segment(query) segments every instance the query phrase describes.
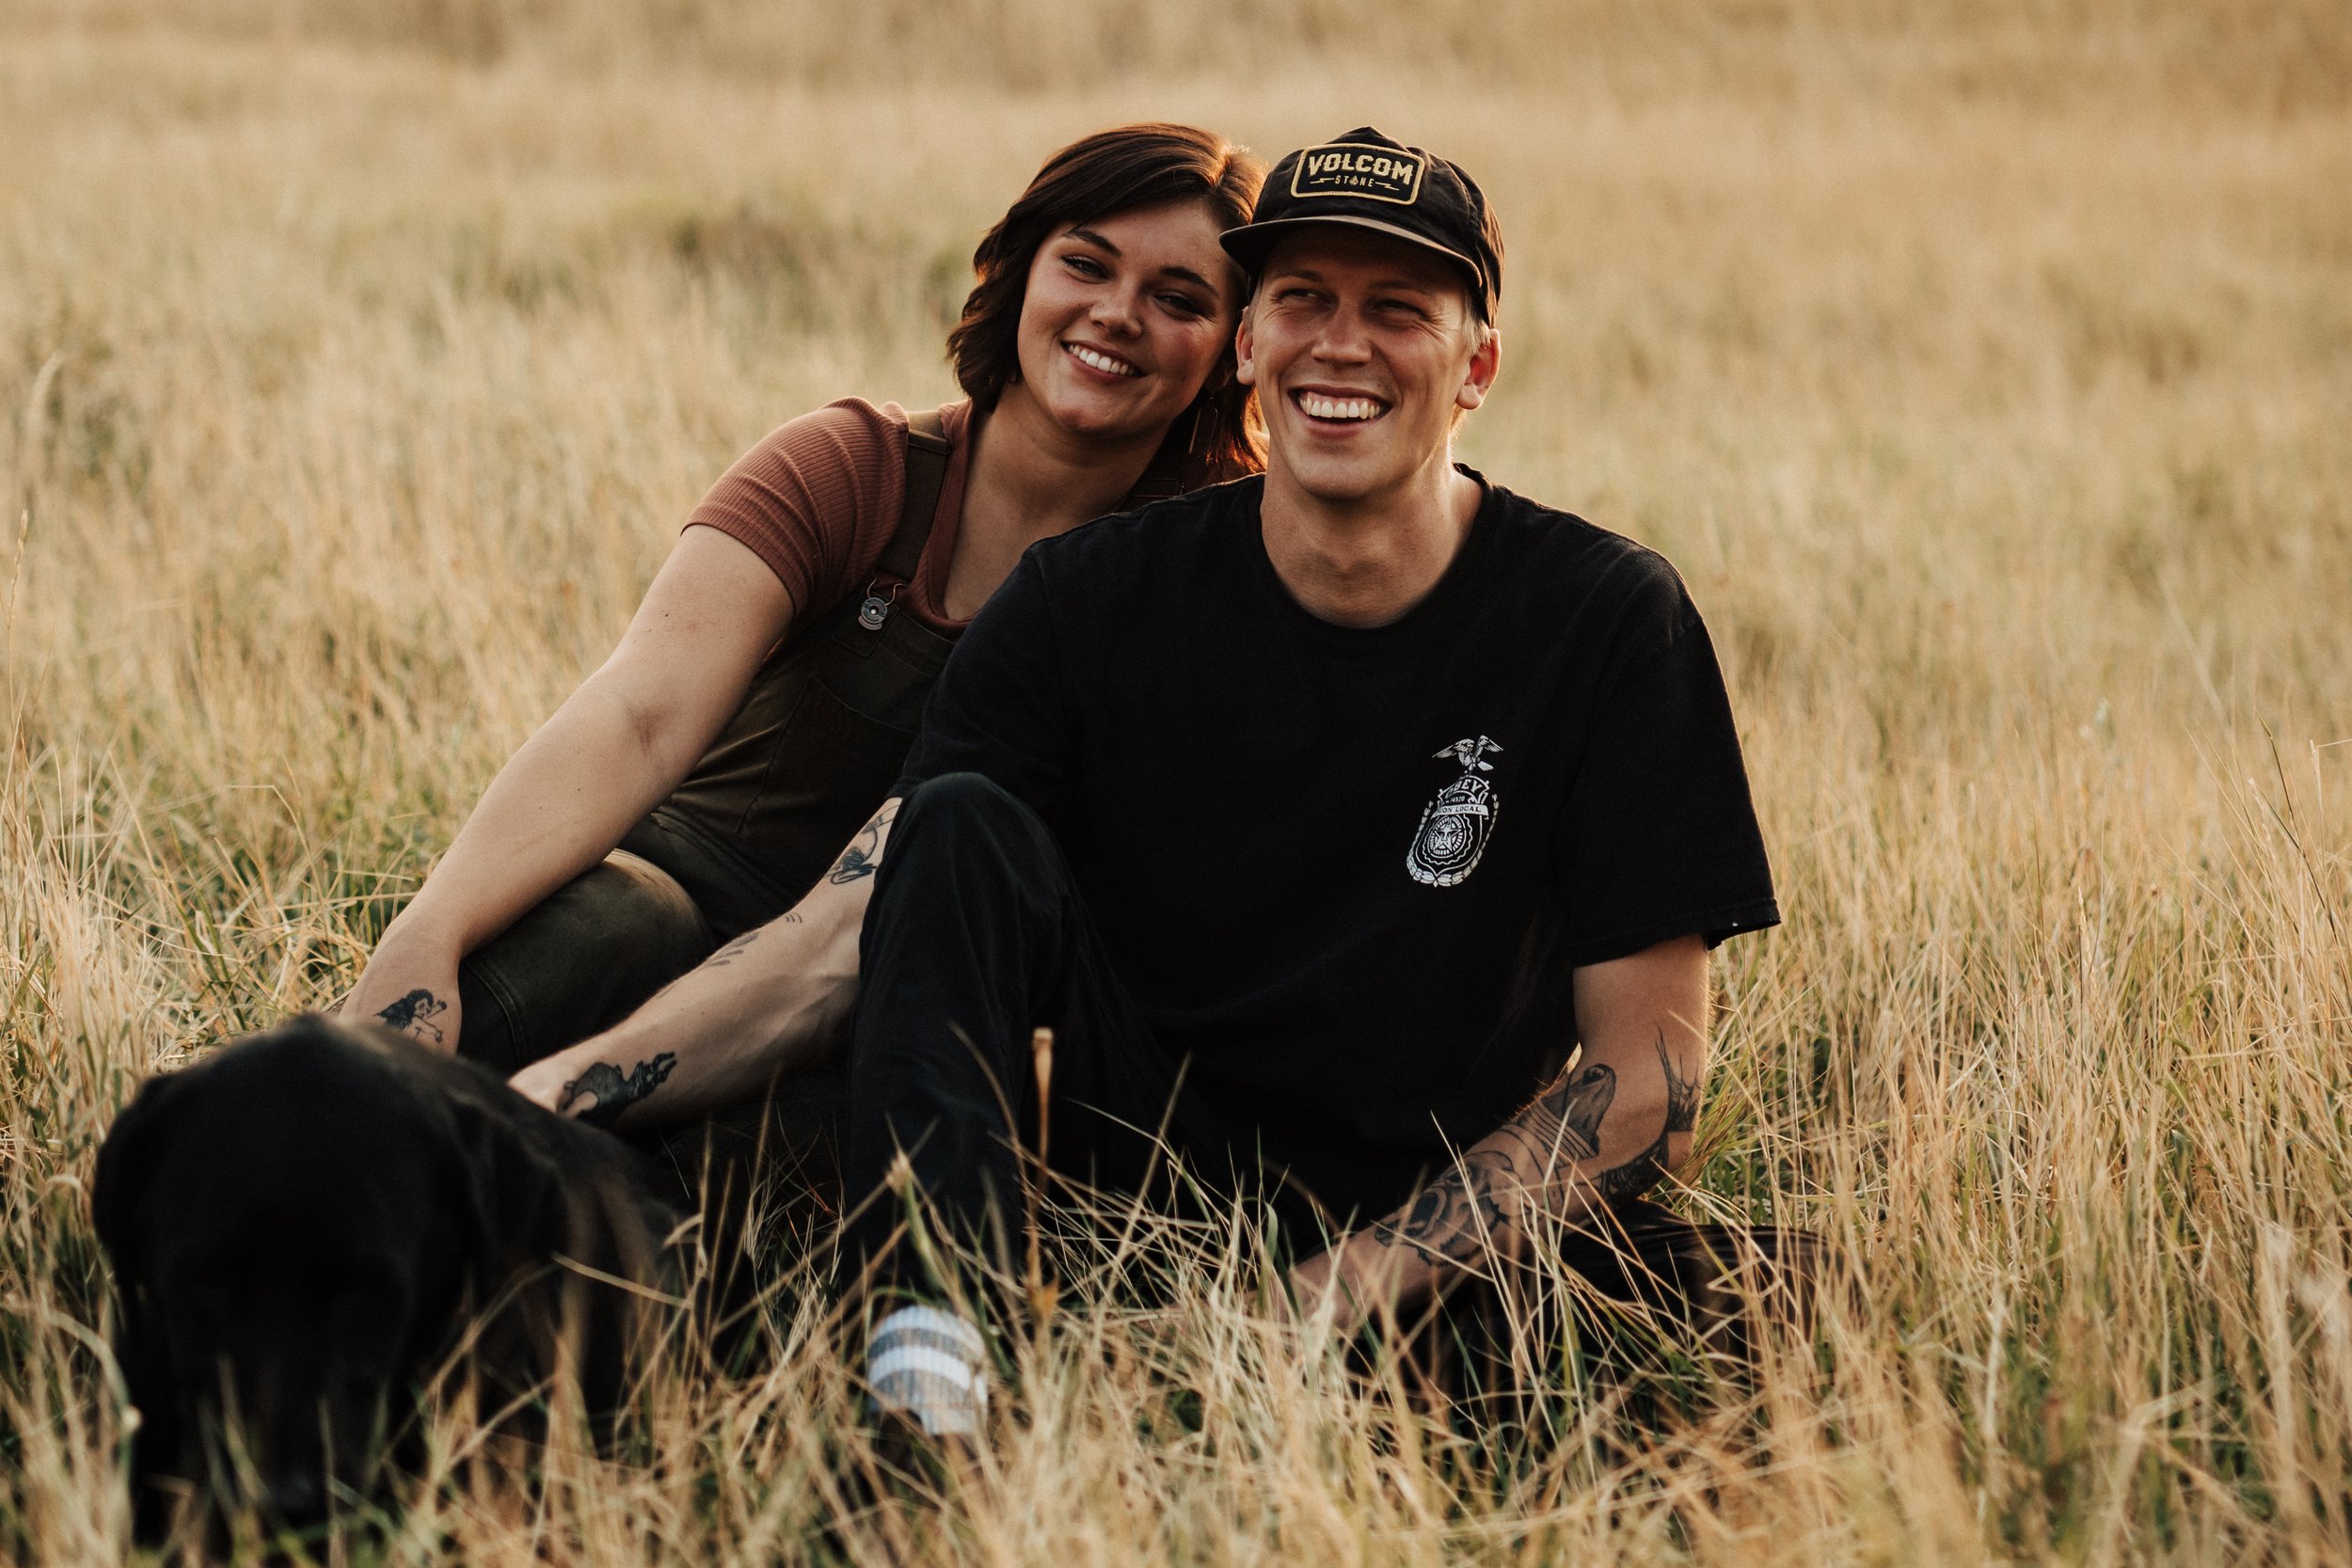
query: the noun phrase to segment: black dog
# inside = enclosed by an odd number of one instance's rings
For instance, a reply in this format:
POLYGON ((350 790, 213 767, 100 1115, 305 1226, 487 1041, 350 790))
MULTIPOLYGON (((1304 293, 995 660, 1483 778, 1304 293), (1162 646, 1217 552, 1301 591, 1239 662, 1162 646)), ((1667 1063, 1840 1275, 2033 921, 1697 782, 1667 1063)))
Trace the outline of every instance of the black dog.
POLYGON ((519 1412, 523 1434, 550 1387, 576 1379, 590 1413, 615 1408, 675 1299, 676 1211, 657 1197, 634 1152, 609 1134, 545 1112, 479 1067, 440 1055, 389 1030, 311 1016, 235 1042, 194 1067, 149 1081, 116 1120, 99 1153, 92 1209, 122 1298, 116 1354, 141 1418, 132 1458, 144 1531, 166 1525, 172 1495, 258 1502, 290 1526, 320 1520, 333 1493, 369 1494, 386 1464, 414 1463, 418 1393, 460 1351, 483 1410, 519 1412))

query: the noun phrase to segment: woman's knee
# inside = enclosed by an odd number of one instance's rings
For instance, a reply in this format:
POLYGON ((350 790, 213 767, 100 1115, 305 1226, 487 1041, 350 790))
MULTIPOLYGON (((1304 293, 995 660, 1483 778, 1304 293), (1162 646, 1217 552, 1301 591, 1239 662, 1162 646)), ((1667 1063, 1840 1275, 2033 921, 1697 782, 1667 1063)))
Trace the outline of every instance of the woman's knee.
POLYGON ((465 1006, 460 1053, 509 1072, 603 1028, 709 954, 713 940, 696 907, 675 881, 641 858, 618 851, 564 886, 465 960, 459 975, 465 1006))

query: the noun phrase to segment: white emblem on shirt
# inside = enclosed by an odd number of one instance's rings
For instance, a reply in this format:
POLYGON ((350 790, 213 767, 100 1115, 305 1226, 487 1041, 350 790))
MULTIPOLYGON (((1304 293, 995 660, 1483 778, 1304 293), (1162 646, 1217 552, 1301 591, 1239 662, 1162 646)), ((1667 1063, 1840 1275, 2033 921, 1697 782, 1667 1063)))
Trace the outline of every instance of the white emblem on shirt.
POLYGON ((1481 773, 1492 770, 1492 764, 1480 760, 1486 752, 1500 752, 1503 748, 1483 735, 1456 742, 1434 754, 1438 758, 1454 757, 1463 766, 1463 776, 1445 786, 1425 809, 1406 859, 1406 868, 1415 880, 1430 886, 1454 886, 1468 878, 1478 863, 1499 816, 1500 800, 1481 773))

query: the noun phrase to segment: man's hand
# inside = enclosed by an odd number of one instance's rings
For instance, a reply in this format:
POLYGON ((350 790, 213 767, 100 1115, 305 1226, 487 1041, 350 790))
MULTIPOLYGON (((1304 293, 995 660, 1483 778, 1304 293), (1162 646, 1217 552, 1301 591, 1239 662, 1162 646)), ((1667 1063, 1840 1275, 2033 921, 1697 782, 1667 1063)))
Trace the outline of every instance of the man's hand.
POLYGON ((1294 1270, 1290 1280, 1303 1314, 1329 1305, 1336 1324, 1351 1332, 1382 1316, 1416 1310, 1455 1278, 1485 1274, 1491 1259, 1519 1257, 1543 1224, 1575 1227, 1599 1223, 1597 1212, 1645 1193, 1688 1156, 1707 1049, 1707 953, 1700 938, 1687 937, 1575 972, 1576 1009, 1582 1052, 1544 1093, 1418 1190, 1400 1210, 1294 1270))

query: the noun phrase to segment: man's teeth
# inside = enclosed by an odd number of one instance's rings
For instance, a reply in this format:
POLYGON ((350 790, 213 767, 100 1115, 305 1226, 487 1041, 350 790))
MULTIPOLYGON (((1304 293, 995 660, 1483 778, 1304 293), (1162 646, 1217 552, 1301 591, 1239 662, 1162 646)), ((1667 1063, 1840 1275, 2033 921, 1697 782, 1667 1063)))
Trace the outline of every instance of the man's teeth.
POLYGON ((1070 354, 1083 363, 1099 371, 1119 375, 1131 376, 1140 373, 1136 367, 1082 345, 1066 345, 1070 354))
POLYGON ((1303 411, 1311 417, 1323 420, 1365 420, 1378 417, 1384 406, 1376 400, 1366 398, 1336 398, 1310 392, 1301 392, 1297 400, 1303 411))

